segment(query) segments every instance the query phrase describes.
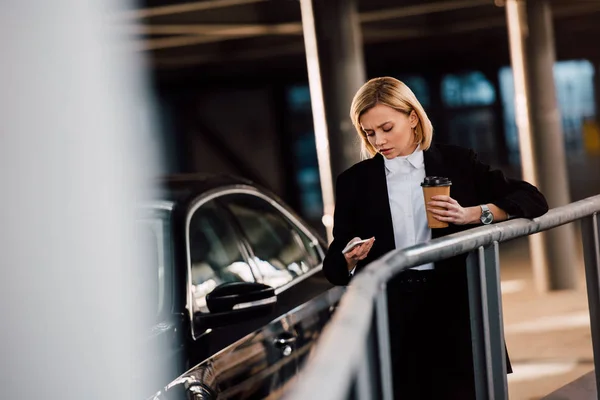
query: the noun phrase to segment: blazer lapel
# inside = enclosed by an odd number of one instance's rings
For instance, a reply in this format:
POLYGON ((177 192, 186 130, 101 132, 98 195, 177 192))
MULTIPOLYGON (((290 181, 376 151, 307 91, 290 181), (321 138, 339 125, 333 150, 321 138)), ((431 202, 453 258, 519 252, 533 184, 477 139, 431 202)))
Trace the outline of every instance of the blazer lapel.
POLYGON ((441 154, 435 145, 431 145, 427 151, 424 151, 424 161, 426 173, 426 176, 445 176, 446 172, 445 171, 441 154))
POLYGON ((369 185, 369 190, 368 195, 370 199, 369 205, 372 217, 372 222, 375 227, 376 245, 379 256, 395 249, 395 243, 392 218, 390 208, 384 160, 382 154, 376 154, 370 162, 370 169, 366 178, 369 185))

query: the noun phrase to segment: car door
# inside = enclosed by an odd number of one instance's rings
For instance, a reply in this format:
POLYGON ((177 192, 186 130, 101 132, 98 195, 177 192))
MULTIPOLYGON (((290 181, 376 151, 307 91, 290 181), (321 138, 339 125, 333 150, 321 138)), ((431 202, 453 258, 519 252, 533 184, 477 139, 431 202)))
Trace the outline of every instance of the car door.
POLYGON ((331 317, 343 289, 338 289, 329 296, 325 295, 334 287, 326 280, 322 271, 324 252, 319 241, 301 221, 275 200, 257 191, 248 191, 223 196, 219 199, 234 215, 250 247, 250 256, 256 266, 258 280, 275 288, 278 297, 276 314, 283 315, 321 296, 322 300, 318 307, 311 306, 290 318, 291 328, 296 351, 300 353, 294 355, 298 367, 319 336, 320 332, 331 317), (327 307, 323 307, 323 302, 328 303, 327 307))
POLYGON ((293 335, 286 333, 291 324, 290 318, 283 317, 272 321, 260 329, 248 335, 212 358, 205 366, 213 370, 218 400, 226 400, 259 399, 271 397, 282 391, 289 379, 287 377, 294 375, 296 371, 295 348, 294 340, 284 340, 283 338, 292 339, 293 335))
MULTIPOLYGON (((206 296, 220 285, 235 282, 258 282, 256 269, 236 222, 220 204, 218 195, 210 199, 200 199, 196 206, 191 208, 188 229, 190 305, 193 321, 201 321, 209 317, 211 313, 207 305, 206 296)), ((280 376, 294 375, 296 368, 296 361, 286 359, 294 349, 294 336, 288 324, 279 323, 269 324, 282 315, 274 308, 271 313, 266 313, 251 319, 233 321, 224 325, 202 330, 201 324, 194 323, 193 338, 189 347, 190 367, 201 362, 247 335, 268 326, 268 336, 263 332, 259 345, 252 345, 252 362, 254 366, 247 375, 259 388, 277 388, 283 380, 280 376), (280 365, 275 370, 272 365, 280 365)), ((208 386, 218 394, 226 387, 235 392, 231 385, 240 384, 246 377, 242 369, 251 365, 239 365, 229 358, 224 361, 220 357, 220 363, 213 364, 212 375, 217 377, 208 386)))
MULTIPOLYGON (((295 344, 281 340, 282 333, 295 323, 293 312, 272 321, 260 329, 247 335, 203 362, 197 365, 175 380, 150 399, 155 400, 181 400, 185 399, 206 400, 233 400, 262 399, 267 398, 272 400, 282 397, 292 380, 288 379, 281 380, 281 372, 288 368, 295 367, 296 352, 293 348, 295 344)), ((322 301, 309 310, 316 315, 319 307, 328 306, 322 301)))

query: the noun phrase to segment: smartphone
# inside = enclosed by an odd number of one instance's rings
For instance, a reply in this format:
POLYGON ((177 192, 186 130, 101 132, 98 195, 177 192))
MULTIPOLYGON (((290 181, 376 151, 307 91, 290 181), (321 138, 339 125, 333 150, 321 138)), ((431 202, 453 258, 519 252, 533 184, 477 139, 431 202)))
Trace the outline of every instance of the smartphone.
POLYGON ((357 246, 363 243, 365 243, 369 241, 371 239, 366 239, 362 240, 362 239, 350 243, 342 250, 342 254, 345 254, 351 251, 357 246))

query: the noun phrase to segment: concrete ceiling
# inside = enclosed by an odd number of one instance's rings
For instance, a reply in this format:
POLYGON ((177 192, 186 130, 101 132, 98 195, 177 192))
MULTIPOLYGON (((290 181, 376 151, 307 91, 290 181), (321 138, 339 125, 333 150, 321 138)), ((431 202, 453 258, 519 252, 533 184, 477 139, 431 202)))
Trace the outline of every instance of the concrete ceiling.
MULTIPOLYGON (((171 0, 146 0, 146 7, 125 12, 119 17, 119 24, 137 34, 136 49, 148 55, 154 70, 170 71, 214 69, 237 63, 259 67, 286 57, 300 60, 304 52, 299 2, 295 0, 214 0, 175 2, 171 0), (136 19, 142 21, 141 32, 134 26, 136 19)), ((484 54, 492 49, 481 47, 500 42, 505 43, 506 30, 503 0, 409 0, 400 2, 392 0, 359 0, 359 10, 366 56, 370 49, 395 49, 404 45, 416 52, 433 50, 445 52, 443 57, 464 53, 466 47, 472 51, 484 54)), ((552 0, 556 29, 557 43, 573 40, 580 46, 588 46, 590 51, 596 48, 596 41, 600 36, 600 0, 552 0)))

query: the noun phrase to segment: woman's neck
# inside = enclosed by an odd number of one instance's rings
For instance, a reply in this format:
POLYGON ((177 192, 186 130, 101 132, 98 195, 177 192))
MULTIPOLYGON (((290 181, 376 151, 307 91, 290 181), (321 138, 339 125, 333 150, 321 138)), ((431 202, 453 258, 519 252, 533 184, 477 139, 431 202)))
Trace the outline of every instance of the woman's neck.
POLYGON ((417 144, 409 148, 407 152, 402 152, 397 156, 400 157, 405 157, 410 155, 414 153, 417 149, 419 145, 417 144))

